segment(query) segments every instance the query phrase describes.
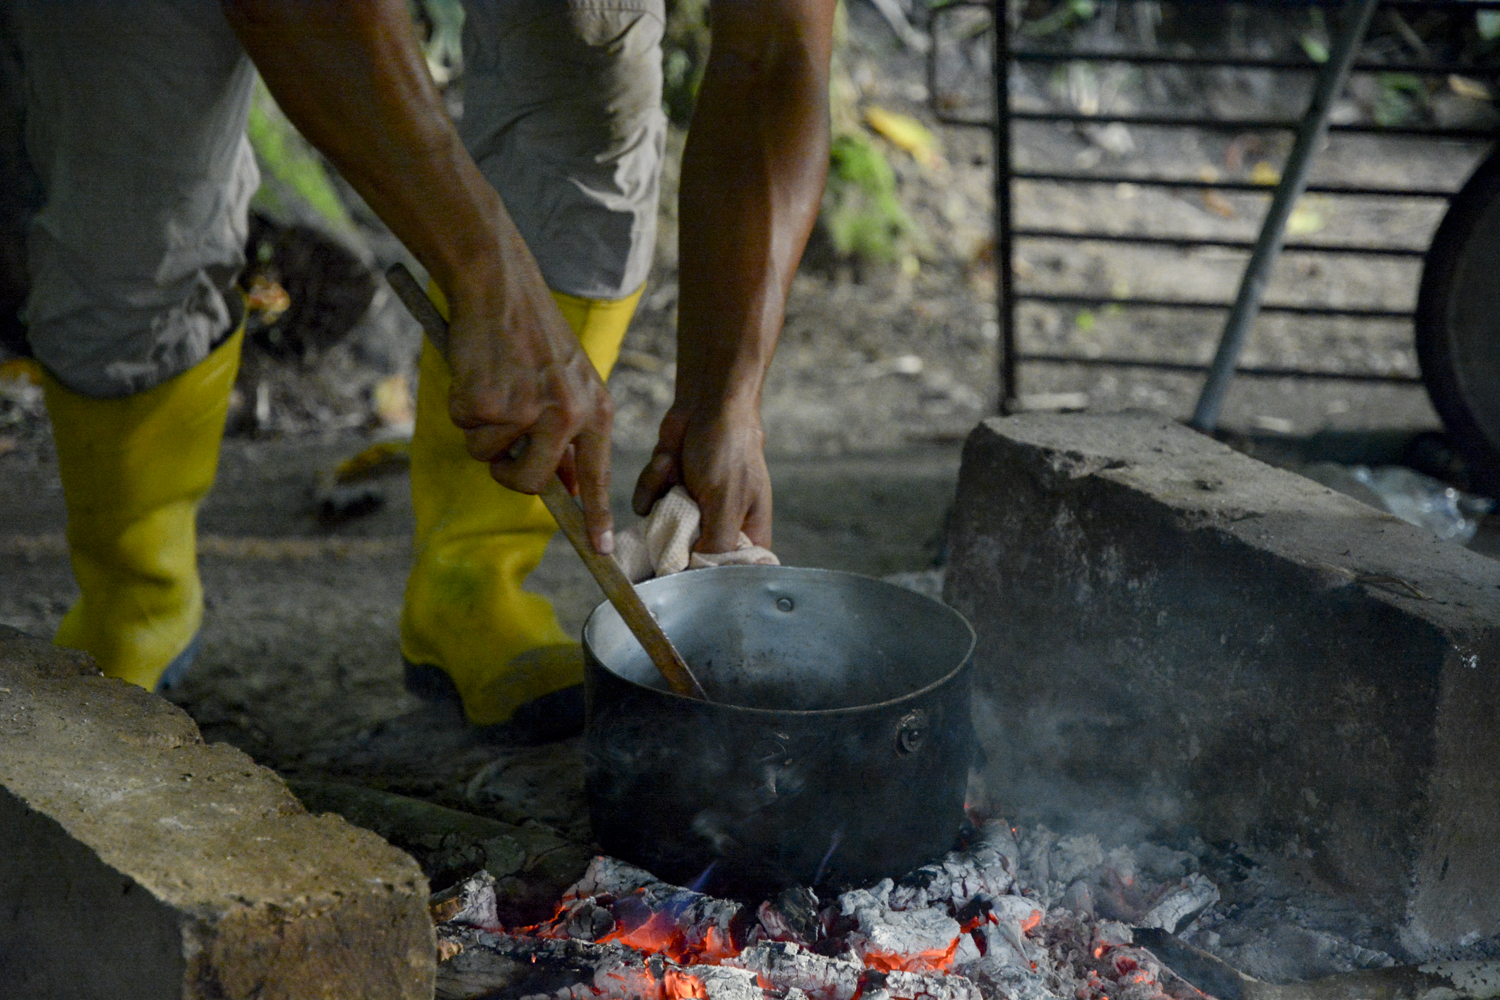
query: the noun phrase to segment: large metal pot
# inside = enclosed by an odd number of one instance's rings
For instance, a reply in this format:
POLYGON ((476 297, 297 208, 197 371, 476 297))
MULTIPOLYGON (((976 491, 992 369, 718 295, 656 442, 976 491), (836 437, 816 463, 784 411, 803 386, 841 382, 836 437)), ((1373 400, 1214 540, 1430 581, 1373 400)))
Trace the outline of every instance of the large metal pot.
POLYGON ((970 712, 970 666, 975 634, 960 614, 938 602, 880 580, 825 570, 750 566, 696 570, 644 583, 638 592, 711 695, 708 703, 673 695, 612 607, 604 603, 592 613, 583 630, 587 703, 587 791, 594 833, 604 850, 677 883, 744 898, 768 895, 787 885, 851 885, 899 875, 949 849, 960 825, 973 740, 970 712))

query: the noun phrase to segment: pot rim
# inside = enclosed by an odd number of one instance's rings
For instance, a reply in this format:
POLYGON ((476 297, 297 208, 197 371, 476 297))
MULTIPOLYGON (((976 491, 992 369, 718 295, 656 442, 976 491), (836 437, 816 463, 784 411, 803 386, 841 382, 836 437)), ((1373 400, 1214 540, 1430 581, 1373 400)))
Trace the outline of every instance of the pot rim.
MULTIPOLYGON (((902 591, 936 606, 949 614, 965 628, 969 643, 954 669, 922 687, 885 701, 827 709, 767 709, 693 698, 665 689, 646 685, 619 674, 595 653, 589 639, 597 617, 607 608, 614 610, 607 600, 600 603, 586 618, 581 634, 586 663, 593 663, 619 681, 645 692, 681 701, 688 704, 774 717, 824 717, 867 712, 891 707, 921 697, 946 685, 971 665, 977 641, 974 629, 965 616, 947 604, 883 579, 845 571, 806 567, 746 565, 730 565, 687 570, 682 572, 692 573, 764 575, 768 571, 790 571, 794 573, 855 578, 902 591)), ((672 579, 682 574, 673 574, 632 585, 639 589, 660 581, 672 579)))

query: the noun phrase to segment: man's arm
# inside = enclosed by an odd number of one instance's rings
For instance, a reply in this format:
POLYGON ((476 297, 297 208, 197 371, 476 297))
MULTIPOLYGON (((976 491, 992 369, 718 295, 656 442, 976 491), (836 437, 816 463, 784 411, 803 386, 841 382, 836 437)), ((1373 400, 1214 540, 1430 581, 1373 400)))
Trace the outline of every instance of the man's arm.
POLYGON ((608 394, 552 299, 536 264, 500 200, 463 147, 427 71, 404 0, 222 0, 226 16, 284 112, 310 142, 322 151, 428 270, 449 301, 451 321, 447 358, 454 375, 449 414, 464 432, 471 455, 490 464, 493 476, 506 487, 535 494, 558 468, 575 480, 596 548, 609 551, 609 443, 613 407, 608 394), (506 460, 507 450, 523 435, 531 442, 519 461, 506 460))
POLYGON ((771 543, 771 491, 763 453, 760 407, 761 390, 782 326, 787 294, 819 207, 828 169, 829 135, 827 92, 834 0, 717 0, 711 7, 712 46, 683 157, 680 193, 680 287, 676 397, 662 425, 655 453, 638 480, 633 505, 642 516, 671 485, 682 482, 703 510, 703 532, 697 547, 704 552, 731 551, 741 529, 758 545, 771 543))

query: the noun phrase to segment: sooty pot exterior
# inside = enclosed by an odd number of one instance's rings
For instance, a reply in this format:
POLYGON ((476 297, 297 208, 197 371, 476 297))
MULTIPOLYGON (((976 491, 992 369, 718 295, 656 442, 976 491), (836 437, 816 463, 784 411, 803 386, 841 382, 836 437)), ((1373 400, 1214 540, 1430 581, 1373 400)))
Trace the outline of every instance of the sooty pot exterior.
POLYGON ((940 603, 878 580, 843 573, 782 567, 727 567, 695 571, 643 584, 639 592, 711 695, 709 703, 670 693, 611 607, 602 605, 585 626, 587 721, 587 792, 595 836, 606 852, 646 868, 669 881, 740 898, 764 897, 792 884, 841 886, 898 876, 950 849, 960 824, 973 739, 969 705, 973 632, 960 615, 940 603))

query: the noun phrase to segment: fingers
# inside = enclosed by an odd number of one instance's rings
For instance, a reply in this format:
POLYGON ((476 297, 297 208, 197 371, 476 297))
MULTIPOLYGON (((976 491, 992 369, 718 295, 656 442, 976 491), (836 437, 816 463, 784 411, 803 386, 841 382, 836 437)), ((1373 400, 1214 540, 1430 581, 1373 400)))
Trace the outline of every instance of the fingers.
POLYGON ((772 494, 768 488, 764 493, 758 496, 746 516, 742 530, 753 544, 768 549, 772 549, 772 494))
POLYGON ((573 469, 576 493, 581 503, 590 538, 596 551, 604 555, 612 554, 613 548, 612 517, 609 500, 610 468, 610 439, 608 426, 601 433, 591 431, 580 435, 574 442, 573 469))
POLYGON ((558 468, 569 442, 558 429, 547 425, 553 422, 543 419, 524 430, 505 424, 480 426, 463 430, 470 456, 488 464, 493 478, 502 485, 515 491, 534 495, 538 493, 558 468), (528 443, 518 456, 512 451, 523 437, 528 443))
POLYGON ((770 548, 771 536, 771 493, 768 479, 752 473, 749 477, 740 478, 724 489, 700 490, 704 495, 696 497, 702 516, 699 541, 694 546, 695 551, 710 553, 730 552, 737 549, 742 531, 754 545, 770 548))
POLYGON ((658 449, 639 475, 632 498, 632 509, 639 516, 648 516, 655 502, 681 481, 677 460, 673 454, 658 449))
POLYGON ((699 541, 693 546, 696 551, 707 553, 731 552, 738 548, 738 539, 744 520, 744 511, 738 504, 726 505, 720 497, 718 502, 700 499, 699 504, 702 516, 699 541))

